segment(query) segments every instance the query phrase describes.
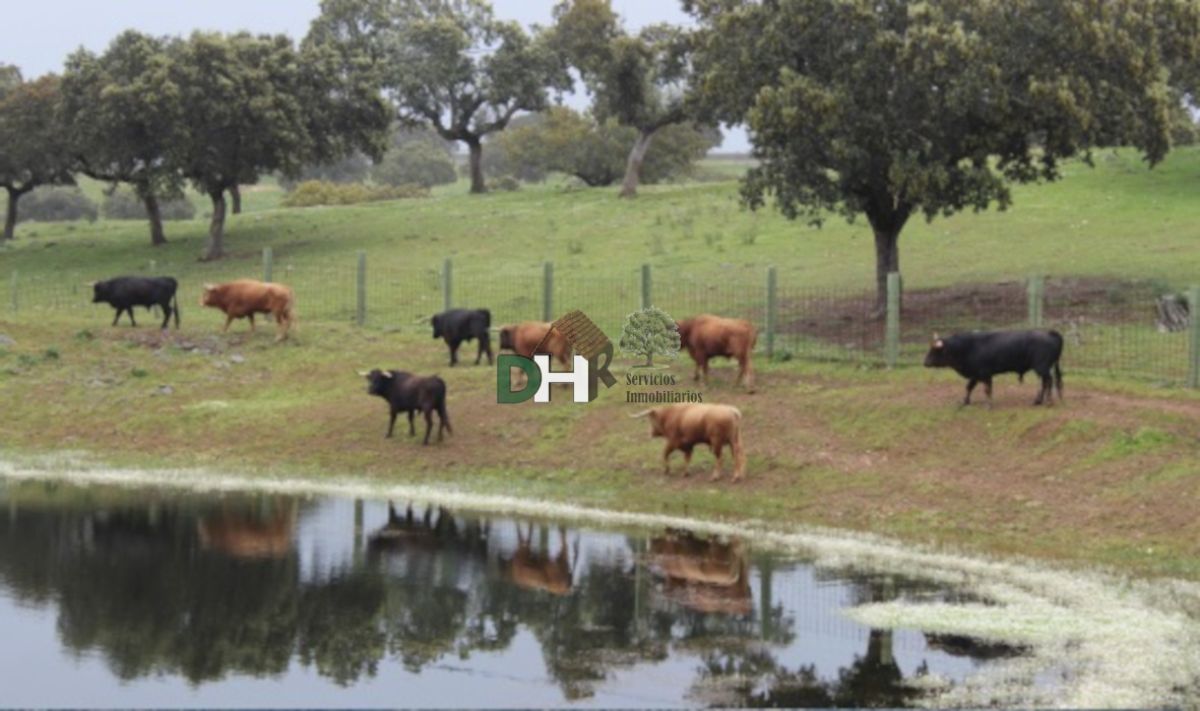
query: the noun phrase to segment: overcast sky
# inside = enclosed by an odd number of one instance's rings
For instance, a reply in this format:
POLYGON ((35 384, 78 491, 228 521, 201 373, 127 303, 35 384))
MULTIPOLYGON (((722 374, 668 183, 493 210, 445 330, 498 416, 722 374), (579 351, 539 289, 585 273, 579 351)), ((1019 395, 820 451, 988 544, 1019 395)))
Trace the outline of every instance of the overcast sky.
MULTIPOLYGON (((35 2, 5 2, 4 22, 6 30, 0 40, 0 63, 16 64, 27 78, 50 72, 61 71, 64 57, 80 46, 100 52, 119 31, 130 28, 153 34, 185 34, 195 29, 230 31, 243 29, 258 32, 284 32, 298 39, 306 33, 309 23, 318 12, 318 0, 68 0, 39 0, 35 2)), ((613 0, 613 5, 625 20, 628 28, 635 29, 649 23, 664 21, 682 23, 688 20, 677 0, 613 0)), ((555 0, 492 0, 498 16, 522 22, 548 24, 555 0)), ((728 130, 721 151, 748 151, 744 132, 728 130)), ((573 106, 581 107, 587 101, 579 96, 569 100, 573 106)))

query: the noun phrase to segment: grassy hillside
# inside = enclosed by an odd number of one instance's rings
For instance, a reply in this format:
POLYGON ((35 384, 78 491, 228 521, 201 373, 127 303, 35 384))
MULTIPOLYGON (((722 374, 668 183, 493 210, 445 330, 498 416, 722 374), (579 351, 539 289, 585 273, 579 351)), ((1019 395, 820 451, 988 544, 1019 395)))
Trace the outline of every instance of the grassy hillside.
MULTIPOLYGON (((22 224, 16 244, 0 253, 0 265, 32 277, 66 271, 102 275, 145 268, 151 260, 183 277, 242 267, 254 270, 263 246, 273 246, 280 261, 300 267, 336 264, 352 266, 354 250, 367 250, 372 266, 383 269, 436 268, 449 256, 464 270, 522 279, 538 274, 543 260, 554 260, 560 275, 632 276, 643 262, 652 264, 664 278, 760 280, 764 266, 777 265, 781 284, 867 289, 871 286, 873 249, 868 225, 831 217, 821 229, 789 222, 772 212, 748 213, 739 207, 735 182, 648 186, 637 201, 618 201, 614 189, 564 190, 560 185, 530 186, 518 192, 468 197, 460 184, 437 191, 434 198, 340 208, 272 209, 278 190, 270 184, 247 189, 247 213, 230 219, 227 236, 232 259, 222 266, 197 263, 206 227, 204 220, 168 224, 169 246, 151 249, 143 223, 99 221, 92 225, 22 224)), ((1104 152, 1097 156, 1095 169, 1073 162, 1060 183, 1016 188, 1014 206, 1006 212, 969 213, 932 221, 913 220, 902 237, 902 266, 910 288, 1023 277, 1034 272, 1055 275, 1104 275, 1157 280, 1176 287, 1200 281, 1200 265, 1192 258, 1200 241, 1200 148, 1175 150, 1163 164, 1149 171, 1133 151, 1104 152)))

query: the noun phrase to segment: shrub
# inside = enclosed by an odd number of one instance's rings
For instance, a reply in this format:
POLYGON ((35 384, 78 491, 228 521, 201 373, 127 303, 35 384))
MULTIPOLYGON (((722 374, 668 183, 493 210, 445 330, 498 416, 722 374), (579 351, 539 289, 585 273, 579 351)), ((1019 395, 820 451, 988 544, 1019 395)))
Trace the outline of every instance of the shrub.
POLYGON ((360 153, 354 153, 332 163, 304 166, 296 177, 280 176, 278 180, 279 184, 284 190, 291 191, 300 183, 310 181, 320 181, 338 183, 354 183, 366 180, 371 169, 371 163, 368 157, 360 153))
MULTIPOLYGON (((623 177, 629 153, 638 136, 637 129, 617 124, 614 120, 598 121, 590 114, 577 112, 565 107, 555 107, 545 113, 523 118, 522 124, 515 123, 488 142, 484 152, 484 168, 489 176, 513 175, 527 182, 542 179, 548 171, 557 171, 575 177, 592 187, 614 184, 623 177)), ((641 178, 643 183, 655 183, 687 176, 693 171, 694 165, 712 147, 721 143, 717 129, 672 123, 656 132, 643 164, 641 178)))
POLYGON ((521 184, 519 179, 511 175, 503 175, 489 182, 489 188, 496 191, 509 192, 520 190, 521 184))
POLYGON ((83 219, 92 222, 98 218, 98 207, 77 187, 38 187, 18 200, 18 222, 30 220, 46 222, 62 222, 83 219))
MULTIPOLYGON (((105 219, 124 220, 137 220, 148 219, 144 204, 133 190, 122 188, 114 191, 106 197, 101 207, 101 213, 105 219)), ((160 201, 159 205, 162 219, 167 220, 189 220, 194 218, 196 213, 194 205, 186 198, 181 197, 173 199, 160 201)))
POLYGON ((341 184, 318 181, 307 181, 300 184, 283 198, 281 204, 286 207, 305 207, 325 205, 346 205, 388 200, 428 197, 429 190, 419 185, 383 186, 369 186, 361 183, 341 184))
POLYGON ((372 177, 375 182, 389 186, 419 185, 427 188, 436 185, 453 183, 457 180, 453 158, 441 148, 426 142, 414 141, 405 144, 394 146, 386 153, 380 163, 373 168, 372 177))

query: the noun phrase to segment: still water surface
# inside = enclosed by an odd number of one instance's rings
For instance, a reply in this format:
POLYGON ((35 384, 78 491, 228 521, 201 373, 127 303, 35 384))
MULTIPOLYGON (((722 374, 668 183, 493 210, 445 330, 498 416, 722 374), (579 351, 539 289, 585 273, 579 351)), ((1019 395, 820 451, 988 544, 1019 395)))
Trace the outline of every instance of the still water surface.
POLYGON ((859 603, 894 599, 963 600, 955 590, 913 580, 815 568, 807 562, 756 550, 744 541, 665 530, 598 531, 375 501, 247 495, 204 496, 177 492, 0 481, 0 706, 530 706, 577 705, 906 706, 916 701, 912 683, 928 673, 954 682, 1019 651, 957 637, 869 629, 847 619, 841 611, 859 603))

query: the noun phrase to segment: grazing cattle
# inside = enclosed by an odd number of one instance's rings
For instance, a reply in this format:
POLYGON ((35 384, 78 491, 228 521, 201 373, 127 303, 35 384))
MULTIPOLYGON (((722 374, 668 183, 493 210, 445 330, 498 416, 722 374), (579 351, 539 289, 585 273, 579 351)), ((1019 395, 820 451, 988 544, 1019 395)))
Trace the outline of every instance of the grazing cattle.
POLYGON ((1059 400, 1063 401, 1063 380, 1059 363, 1064 343, 1062 335, 1054 330, 1026 330, 1022 331, 981 332, 956 334, 944 339, 935 334, 924 364, 928 368, 950 367, 968 380, 963 406, 969 405, 973 389, 980 381, 984 384, 989 408, 992 404, 993 378, 997 374, 1013 372, 1023 381, 1024 374, 1032 369, 1041 379, 1041 387, 1033 405, 1040 405, 1053 399, 1052 388, 1057 387, 1059 400))
POLYGON ((265 518, 246 511, 241 512, 225 511, 218 515, 203 516, 198 523, 198 533, 202 547, 220 552, 231 557, 242 559, 269 558, 282 557, 291 551, 293 544, 293 534, 296 516, 296 508, 293 504, 265 518))
POLYGON ((546 592, 558 596, 568 595, 573 585, 573 568, 570 561, 565 529, 559 528, 559 549, 557 555, 551 556, 548 550, 534 550, 532 546, 532 524, 528 525, 526 533, 522 536, 521 527, 517 523, 518 546, 511 559, 504 561, 509 579, 516 585, 524 589, 546 592))
POLYGON ((666 443, 663 455, 664 474, 670 475, 669 456, 676 450, 683 450, 685 458, 684 476, 687 476, 693 449, 696 445, 707 444, 714 453, 716 460, 711 480, 718 480, 722 474, 722 450, 727 445, 731 446, 734 462, 733 482, 739 481, 743 477, 745 468, 745 455, 741 433, 742 414, 737 408, 725 405, 685 403, 652 408, 635 414, 630 417, 649 417, 651 424, 651 437, 665 437, 666 443))
POLYGON ((123 311, 127 312, 132 326, 137 326, 134 318, 133 307, 142 306, 148 309, 157 305, 163 310, 164 317, 161 328, 166 329, 173 313, 175 320, 175 328, 179 328, 179 312, 177 300, 177 280, 171 277, 144 277, 125 276, 92 283, 94 303, 108 303, 116 310, 112 326, 116 326, 123 311))
POLYGON ((235 318, 249 317, 252 333, 255 329, 255 313, 271 313, 277 324, 277 341, 285 340, 294 321, 295 296, 292 288, 282 284, 261 282, 256 280, 244 279, 220 284, 205 284, 200 302, 202 306, 217 308, 227 315, 223 331, 227 332, 230 325, 235 318))
POLYGON ((681 348, 686 349, 696 364, 694 380, 700 380, 702 373, 704 384, 708 385, 709 360, 716 357, 727 357, 735 359, 739 366, 738 382, 753 391, 753 374, 751 356, 757 337, 756 329, 749 321, 704 314, 677 322, 681 348))
POLYGON ((427 426, 423 444, 428 445, 432 426, 432 412, 437 411, 439 418, 438 440, 443 441, 443 430, 453 433, 446 409, 446 383, 438 376, 421 377, 399 370, 385 371, 376 369, 366 373, 360 373, 368 382, 368 394, 377 396, 386 400, 390 408, 390 420, 386 438, 393 437, 395 420, 400 412, 407 412, 411 436, 415 435, 414 416, 417 411, 423 413, 427 426))
POLYGON ((741 542, 737 538, 727 542, 699 537, 687 531, 669 530, 667 534, 651 539, 649 561, 666 577, 665 594, 670 599, 698 612, 738 615, 750 614, 752 606, 747 563, 741 542))
POLYGON ((454 366, 458 363, 457 350, 463 341, 478 340, 478 351, 475 363, 477 366, 485 352, 487 356, 489 365, 493 363, 493 353, 491 348, 489 331, 491 322, 490 310, 484 309, 471 310, 463 309, 452 309, 436 315, 432 317, 433 339, 443 338, 450 350, 450 365, 454 366))
POLYGON ((551 355, 565 366, 571 362, 572 348, 570 342, 556 330, 552 330, 552 324, 548 322, 535 322, 531 321, 502 327, 499 336, 499 349, 511 350, 519 355, 531 358, 535 353, 551 355))

